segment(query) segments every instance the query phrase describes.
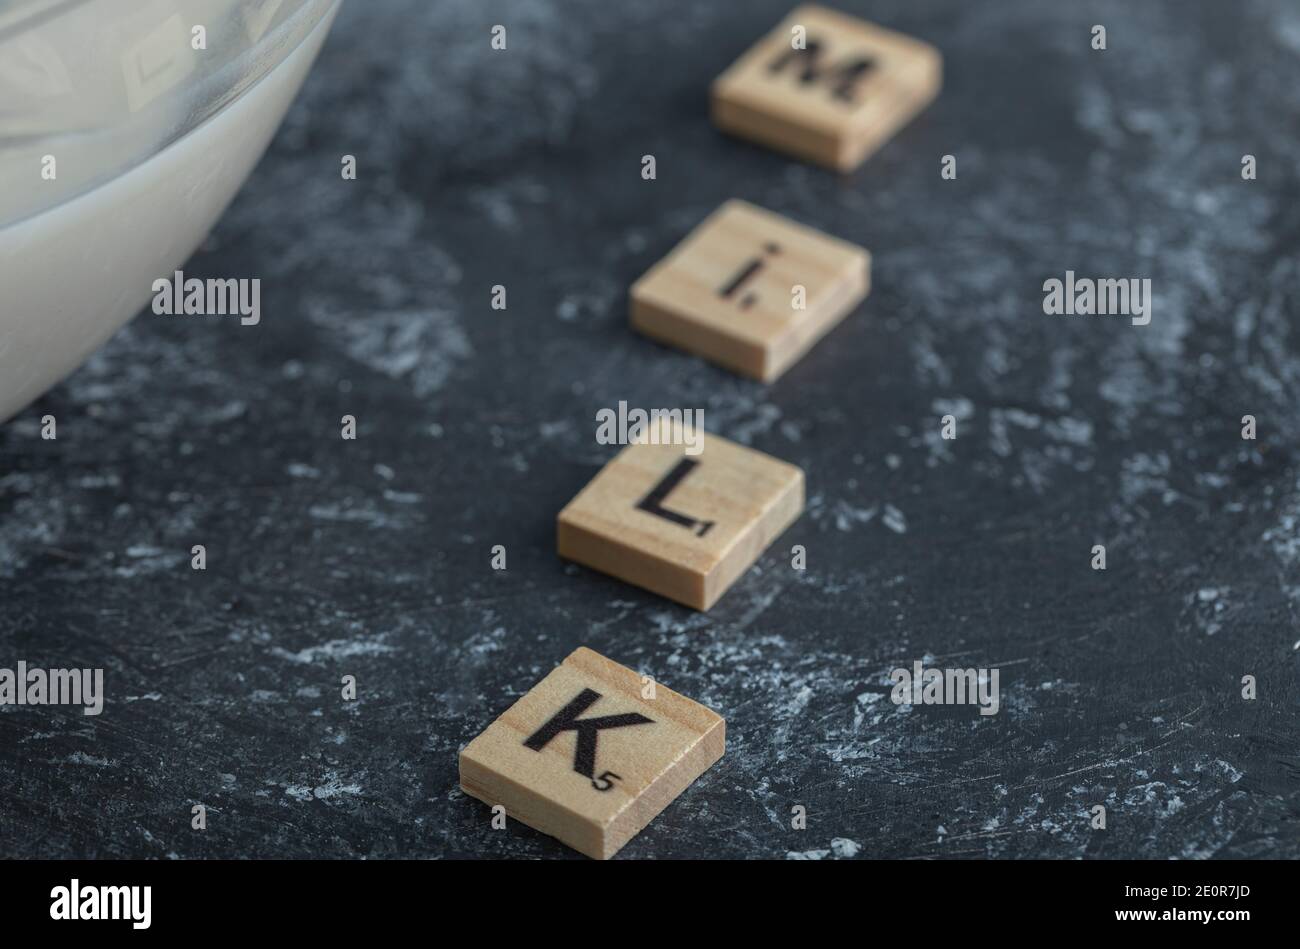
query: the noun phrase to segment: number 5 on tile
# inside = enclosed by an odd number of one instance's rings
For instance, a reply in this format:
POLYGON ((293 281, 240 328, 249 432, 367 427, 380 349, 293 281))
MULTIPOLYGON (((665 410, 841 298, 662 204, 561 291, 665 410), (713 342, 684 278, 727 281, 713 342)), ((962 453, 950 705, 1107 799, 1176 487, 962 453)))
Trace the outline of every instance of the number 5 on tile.
POLYGON ((460 785, 466 793, 491 805, 503 804, 508 815, 594 858, 608 859, 725 753, 725 721, 715 712, 659 684, 646 699, 639 674, 584 647, 578 649, 464 748, 460 755, 460 785))

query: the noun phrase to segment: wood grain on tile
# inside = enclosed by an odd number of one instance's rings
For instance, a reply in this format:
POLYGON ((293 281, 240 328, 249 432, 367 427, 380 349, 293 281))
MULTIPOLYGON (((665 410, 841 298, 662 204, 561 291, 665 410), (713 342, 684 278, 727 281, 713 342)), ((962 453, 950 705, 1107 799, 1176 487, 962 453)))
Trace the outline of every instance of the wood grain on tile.
POLYGON ((935 98, 942 84, 942 58, 935 48, 921 41, 815 4, 797 7, 778 27, 753 46, 713 83, 711 98, 712 119, 719 128, 793 155, 843 171, 854 169, 935 98), (797 26, 803 28, 803 49, 795 48, 797 26))
POLYGON ((731 199, 710 215, 664 258, 635 283, 630 292, 631 323, 636 329, 654 338, 702 356, 742 374, 765 381, 775 380, 850 312, 869 293, 871 257, 866 250, 742 201, 731 199))
POLYGON ((584 647, 575 651, 460 752, 460 783, 464 792, 490 805, 503 804, 507 816, 554 837, 586 855, 603 860, 613 855, 725 753, 725 720, 711 710, 584 647))
POLYGON ((705 434, 699 455, 690 456, 681 444, 632 444, 624 448, 558 515, 558 551, 561 556, 619 578, 699 610, 707 610, 759 556, 803 511, 804 479, 801 469, 721 438, 705 434))

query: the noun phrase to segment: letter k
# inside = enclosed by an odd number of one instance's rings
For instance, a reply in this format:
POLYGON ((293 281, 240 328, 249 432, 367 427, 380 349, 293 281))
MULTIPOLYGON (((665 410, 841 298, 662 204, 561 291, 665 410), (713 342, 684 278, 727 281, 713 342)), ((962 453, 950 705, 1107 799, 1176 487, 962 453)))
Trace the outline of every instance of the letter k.
POLYGON ((527 739, 523 745, 535 751, 541 751, 549 742, 563 731, 572 730, 577 731, 577 743, 573 770, 590 779, 594 778, 596 750, 599 730, 652 723, 651 719, 637 713, 628 713, 584 719, 577 718, 603 696, 592 689, 583 689, 581 693, 527 739))

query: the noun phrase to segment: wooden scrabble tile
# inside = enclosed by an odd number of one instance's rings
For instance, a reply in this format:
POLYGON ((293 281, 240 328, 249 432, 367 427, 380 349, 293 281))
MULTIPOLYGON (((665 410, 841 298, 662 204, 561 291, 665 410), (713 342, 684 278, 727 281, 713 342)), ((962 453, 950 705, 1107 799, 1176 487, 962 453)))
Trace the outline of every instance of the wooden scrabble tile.
POLYGON ((460 752, 460 783, 464 792, 490 805, 503 804, 508 816, 554 837, 592 858, 609 859, 699 776, 723 756, 725 748, 725 721, 715 712, 584 647, 577 649, 460 752))
POLYGON ((695 353, 742 374, 768 382, 780 376, 868 294, 870 279, 870 255, 866 250, 747 203, 734 199, 723 204, 633 285, 630 294, 631 324, 646 335, 695 353))
POLYGON ((558 515, 558 551, 561 556, 619 578, 699 610, 707 610, 758 557, 801 513, 804 500, 804 476, 799 468, 715 436, 703 435, 699 453, 691 456, 681 444, 650 444, 648 440, 626 446, 558 515))
POLYGON ((714 124, 724 130, 805 159, 845 171, 856 167, 935 98, 941 86, 942 61, 939 52, 929 44, 820 6, 806 5, 795 8, 782 24, 746 52, 713 83, 711 101, 714 124), (803 29, 803 49, 795 49, 796 26, 803 29))

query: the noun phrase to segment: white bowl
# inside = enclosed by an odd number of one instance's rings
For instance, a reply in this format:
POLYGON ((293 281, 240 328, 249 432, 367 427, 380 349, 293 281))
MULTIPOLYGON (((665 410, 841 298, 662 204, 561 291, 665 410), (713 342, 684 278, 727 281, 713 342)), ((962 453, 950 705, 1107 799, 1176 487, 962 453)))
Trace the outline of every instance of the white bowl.
POLYGON ((72 372, 150 299, 154 280, 171 276, 203 240, 260 158, 304 79, 331 25, 340 0, 22 0, 0 9, 0 423, 72 372), (198 25, 204 28, 207 50, 197 49, 198 25))

